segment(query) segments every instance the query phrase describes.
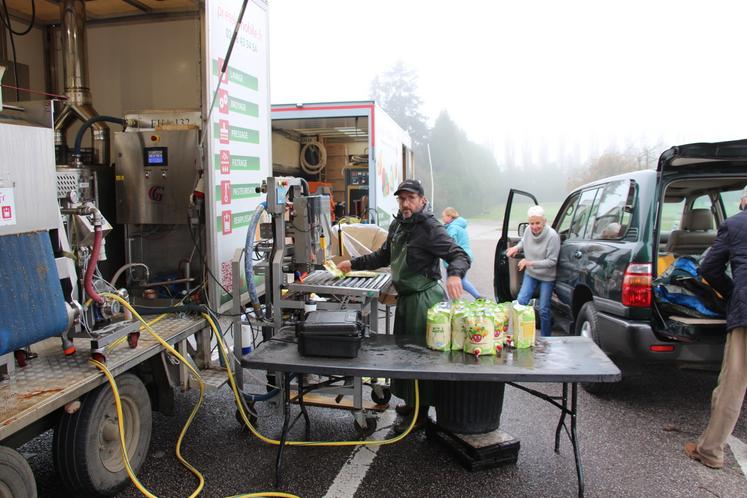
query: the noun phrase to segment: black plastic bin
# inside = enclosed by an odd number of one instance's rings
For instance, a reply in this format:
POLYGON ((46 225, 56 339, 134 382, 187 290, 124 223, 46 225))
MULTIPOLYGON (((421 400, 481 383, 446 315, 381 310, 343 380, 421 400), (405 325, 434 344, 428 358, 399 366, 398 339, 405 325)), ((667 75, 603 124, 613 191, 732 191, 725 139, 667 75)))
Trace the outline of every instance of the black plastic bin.
POLYGON ((434 381, 434 400, 438 426, 451 432, 465 434, 480 434, 490 432, 498 428, 500 424, 505 387, 505 383, 501 382, 467 381, 434 381))
POLYGON ((334 357, 343 358, 356 358, 361 344, 363 328, 358 311, 312 311, 306 316, 305 320, 297 325, 298 350, 301 355, 306 356, 334 357))

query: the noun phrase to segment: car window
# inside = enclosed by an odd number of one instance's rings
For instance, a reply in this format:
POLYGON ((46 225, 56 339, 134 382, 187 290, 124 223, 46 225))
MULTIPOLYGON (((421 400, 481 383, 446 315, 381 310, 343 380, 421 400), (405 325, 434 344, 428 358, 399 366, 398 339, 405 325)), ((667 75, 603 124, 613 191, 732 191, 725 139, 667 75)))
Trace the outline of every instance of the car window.
POLYGON ((569 232, 579 197, 579 194, 573 194, 562 207, 562 214, 557 221, 555 228, 556 232, 560 235, 562 241, 568 238, 569 232))
POLYGON ((594 203, 598 191, 598 187, 582 192, 571 224, 569 235, 569 240, 581 239, 585 238, 586 228, 594 203))
POLYGON ((631 219, 631 214, 625 206, 632 205, 635 192, 634 184, 627 179, 607 184, 602 190, 601 194, 597 196, 597 208, 594 213, 591 238, 612 240, 624 237, 631 219))
POLYGON ((693 202, 692 209, 706 209, 710 210, 712 205, 710 197, 705 195, 699 197, 693 202))
POLYGON ((730 217, 738 213, 742 195, 742 190, 737 191, 723 192, 719 194, 724 207, 726 217, 730 217))
POLYGON ((663 205, 661 218, 660 229, 663 232, 670 232, 679 229, 683 211, 685 204, 685 200, 682 199, 675 202, 669 201, 665 201, 663 205))

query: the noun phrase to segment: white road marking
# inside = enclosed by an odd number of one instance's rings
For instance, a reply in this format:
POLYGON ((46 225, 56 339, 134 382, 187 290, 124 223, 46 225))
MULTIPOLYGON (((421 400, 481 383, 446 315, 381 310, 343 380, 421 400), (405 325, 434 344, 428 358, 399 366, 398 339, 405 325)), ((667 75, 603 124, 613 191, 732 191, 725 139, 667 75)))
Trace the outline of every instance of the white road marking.
POLYGON ((747 444, 732 436, 729 436, 727 442, 729 445, 734 456, 741 468, 742 472, 747 480, 747 444))
MULTIPOLYGON (((358 446, 352 453, 350 457, 340 470, 338 474, 328 490, 324 498, 349 498, 353 497, 373 463, 378 451, 381 446, 377 445, 372 446, 358 446)), ((392 410, 387 410, 378 419, 377 426, 382 427, 373 434, 370 438, 382 438, 391 428, 390 426, 396 418, 396 413, 392 410)))

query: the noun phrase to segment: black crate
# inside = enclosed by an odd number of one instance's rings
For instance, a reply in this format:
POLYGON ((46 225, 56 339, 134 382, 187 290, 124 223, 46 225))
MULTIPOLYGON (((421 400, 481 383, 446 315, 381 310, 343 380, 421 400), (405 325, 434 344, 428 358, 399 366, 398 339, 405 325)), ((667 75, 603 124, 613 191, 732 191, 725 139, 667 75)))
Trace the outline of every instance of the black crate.
POLYGON ((358 311, 316 311, 308 314, 304 322, 299 323, 297 327, 298 347, 299 353, 304 356, 312 356, 346 358, 353 358, 357 357, 363 334, 363 328, 358 311))

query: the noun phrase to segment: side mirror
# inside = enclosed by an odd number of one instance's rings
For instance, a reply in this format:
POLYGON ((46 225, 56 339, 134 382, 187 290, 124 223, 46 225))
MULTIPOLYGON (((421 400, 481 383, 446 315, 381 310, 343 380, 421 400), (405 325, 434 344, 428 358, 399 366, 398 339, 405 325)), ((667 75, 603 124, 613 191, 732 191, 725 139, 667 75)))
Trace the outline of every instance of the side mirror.
POLYGON ((519 237, 523 237, 524 234, 528 226, 528 222, 523 222, 519 224, 517 229, 518 235, 519 237))

